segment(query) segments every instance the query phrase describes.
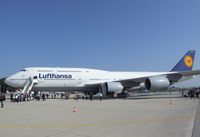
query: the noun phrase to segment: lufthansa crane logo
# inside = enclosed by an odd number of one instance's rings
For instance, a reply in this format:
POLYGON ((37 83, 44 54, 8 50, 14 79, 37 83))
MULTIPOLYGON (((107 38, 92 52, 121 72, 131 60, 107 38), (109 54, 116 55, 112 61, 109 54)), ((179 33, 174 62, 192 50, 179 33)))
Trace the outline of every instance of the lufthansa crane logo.
POLYGON ((187 67, 192 67, 193 63, 193 60, 191 56, 188 55, 184 57, 184 62, 187 67))

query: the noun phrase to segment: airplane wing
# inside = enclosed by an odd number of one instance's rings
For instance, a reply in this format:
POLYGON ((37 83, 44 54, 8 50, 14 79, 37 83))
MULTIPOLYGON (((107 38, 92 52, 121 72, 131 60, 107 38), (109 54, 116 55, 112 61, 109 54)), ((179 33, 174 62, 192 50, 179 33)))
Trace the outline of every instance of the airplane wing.
POLYGON ((141 77, 134 78, 128 79, 119 80, 115 81, 92 83, 88 83, 83 86, 86 87, 90 89, 94 89, 99 90, 99 88, 104 86, 105 84, 107 88, 108 91, 109 86, 113 88, 114 85, 115 90, 117 87, 121 85, 123 86, 123 90, 132 91, 134 91, 140 89, 155 90, 166 89, 171 85, 177 82, 178 82, 190 79, 197 75, 200 75, 200 70, 193 70, 191 71, 172 72, 166 72, 158 74, 152 75, 148 75, 141 77))
POLYGON ((187 71, 175 72, 171 74, 169 74, 167 75, 169 80, 173 82, 178 82, 184 80, 186 78, 190 78, 188 79, 192 78, 197 75, 200 75, 200 70, 190 70, 192 71, 187 71))
POLYGON ((164 73, 156 74, 151 76, 147 76, 136 78, 119 81, 125 87, 130 87, 134 85, 135 86, 145 86, 143 85, 145 84, 150 88, 150 86, 158 87, 162 88, 162 86, 167 88, 167 84, 169 84, 168 87, 174 83, 186 80, 193 78, 195 75, 199 75, 200 74, 200 70, 192 70, 193 64, 194 63, 195 51, 193 50, 189 50, 181 59, 171 70, 172 71, 164 73), (141 83, 145 83, 144 84, 142 85, 141 84, 141 83))
POLYGON ((117 81, 115 82, 120 82, 123 86, 128 88, 140 86, 142 84, 140 83, 145 83, 146 80, 152 77, 152 78, 156 78, 159 79, 163 77, 163 78, 167 78, 169 80, 170 84, 170 85, 175 83, 178 82, 190 79, 197 75, 200 75, 200 70, 191 70, 193 71, 189 71, 173 72, 169 72, 158 75, 148 76, 135 78, 131 79, 126 79, 117 81))

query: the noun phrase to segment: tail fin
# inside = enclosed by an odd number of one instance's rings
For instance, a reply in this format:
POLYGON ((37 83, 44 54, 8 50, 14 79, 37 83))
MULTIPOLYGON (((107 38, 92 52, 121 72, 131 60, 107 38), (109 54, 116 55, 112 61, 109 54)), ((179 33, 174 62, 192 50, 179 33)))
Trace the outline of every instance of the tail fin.
POLYGON ((175 66, 171 71, 187 71, 192 70, 193 65, 194 61, 195 54, 195 50, 189 50, 185 55, 184 57, 183 55, 183 57, 175 66))

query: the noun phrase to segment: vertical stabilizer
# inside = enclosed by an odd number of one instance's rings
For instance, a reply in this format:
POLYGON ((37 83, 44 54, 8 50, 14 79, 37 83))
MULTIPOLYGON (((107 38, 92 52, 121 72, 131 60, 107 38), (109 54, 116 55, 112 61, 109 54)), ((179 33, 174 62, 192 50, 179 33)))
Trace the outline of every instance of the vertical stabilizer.
POLYGON ((193 65, 194 61, 195 54, 195 50, 189 50, 182 58, 175 66, 171 71, 187 71, 192 70, 193 65))

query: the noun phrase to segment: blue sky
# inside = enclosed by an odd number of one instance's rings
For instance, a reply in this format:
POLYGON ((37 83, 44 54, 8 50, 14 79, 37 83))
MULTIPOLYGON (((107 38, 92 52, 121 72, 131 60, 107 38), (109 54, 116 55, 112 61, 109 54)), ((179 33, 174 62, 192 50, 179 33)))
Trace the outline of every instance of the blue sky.
MULTIPOLYGON (((16 0, 0 0, 0 54, 1 60, 0 77, 7 76, 16 72, 22 68, 32 66, 71 67, 83 67, 110 70, 143 71, 167 71, 171 69, 186 52, 190 49, 196 50, 196 61, 194 65, 194 69, 200 68, 200 1, 198 0, 107 0, 16 0)), ((199 78, 192 83, 199 84, 199 78)))

